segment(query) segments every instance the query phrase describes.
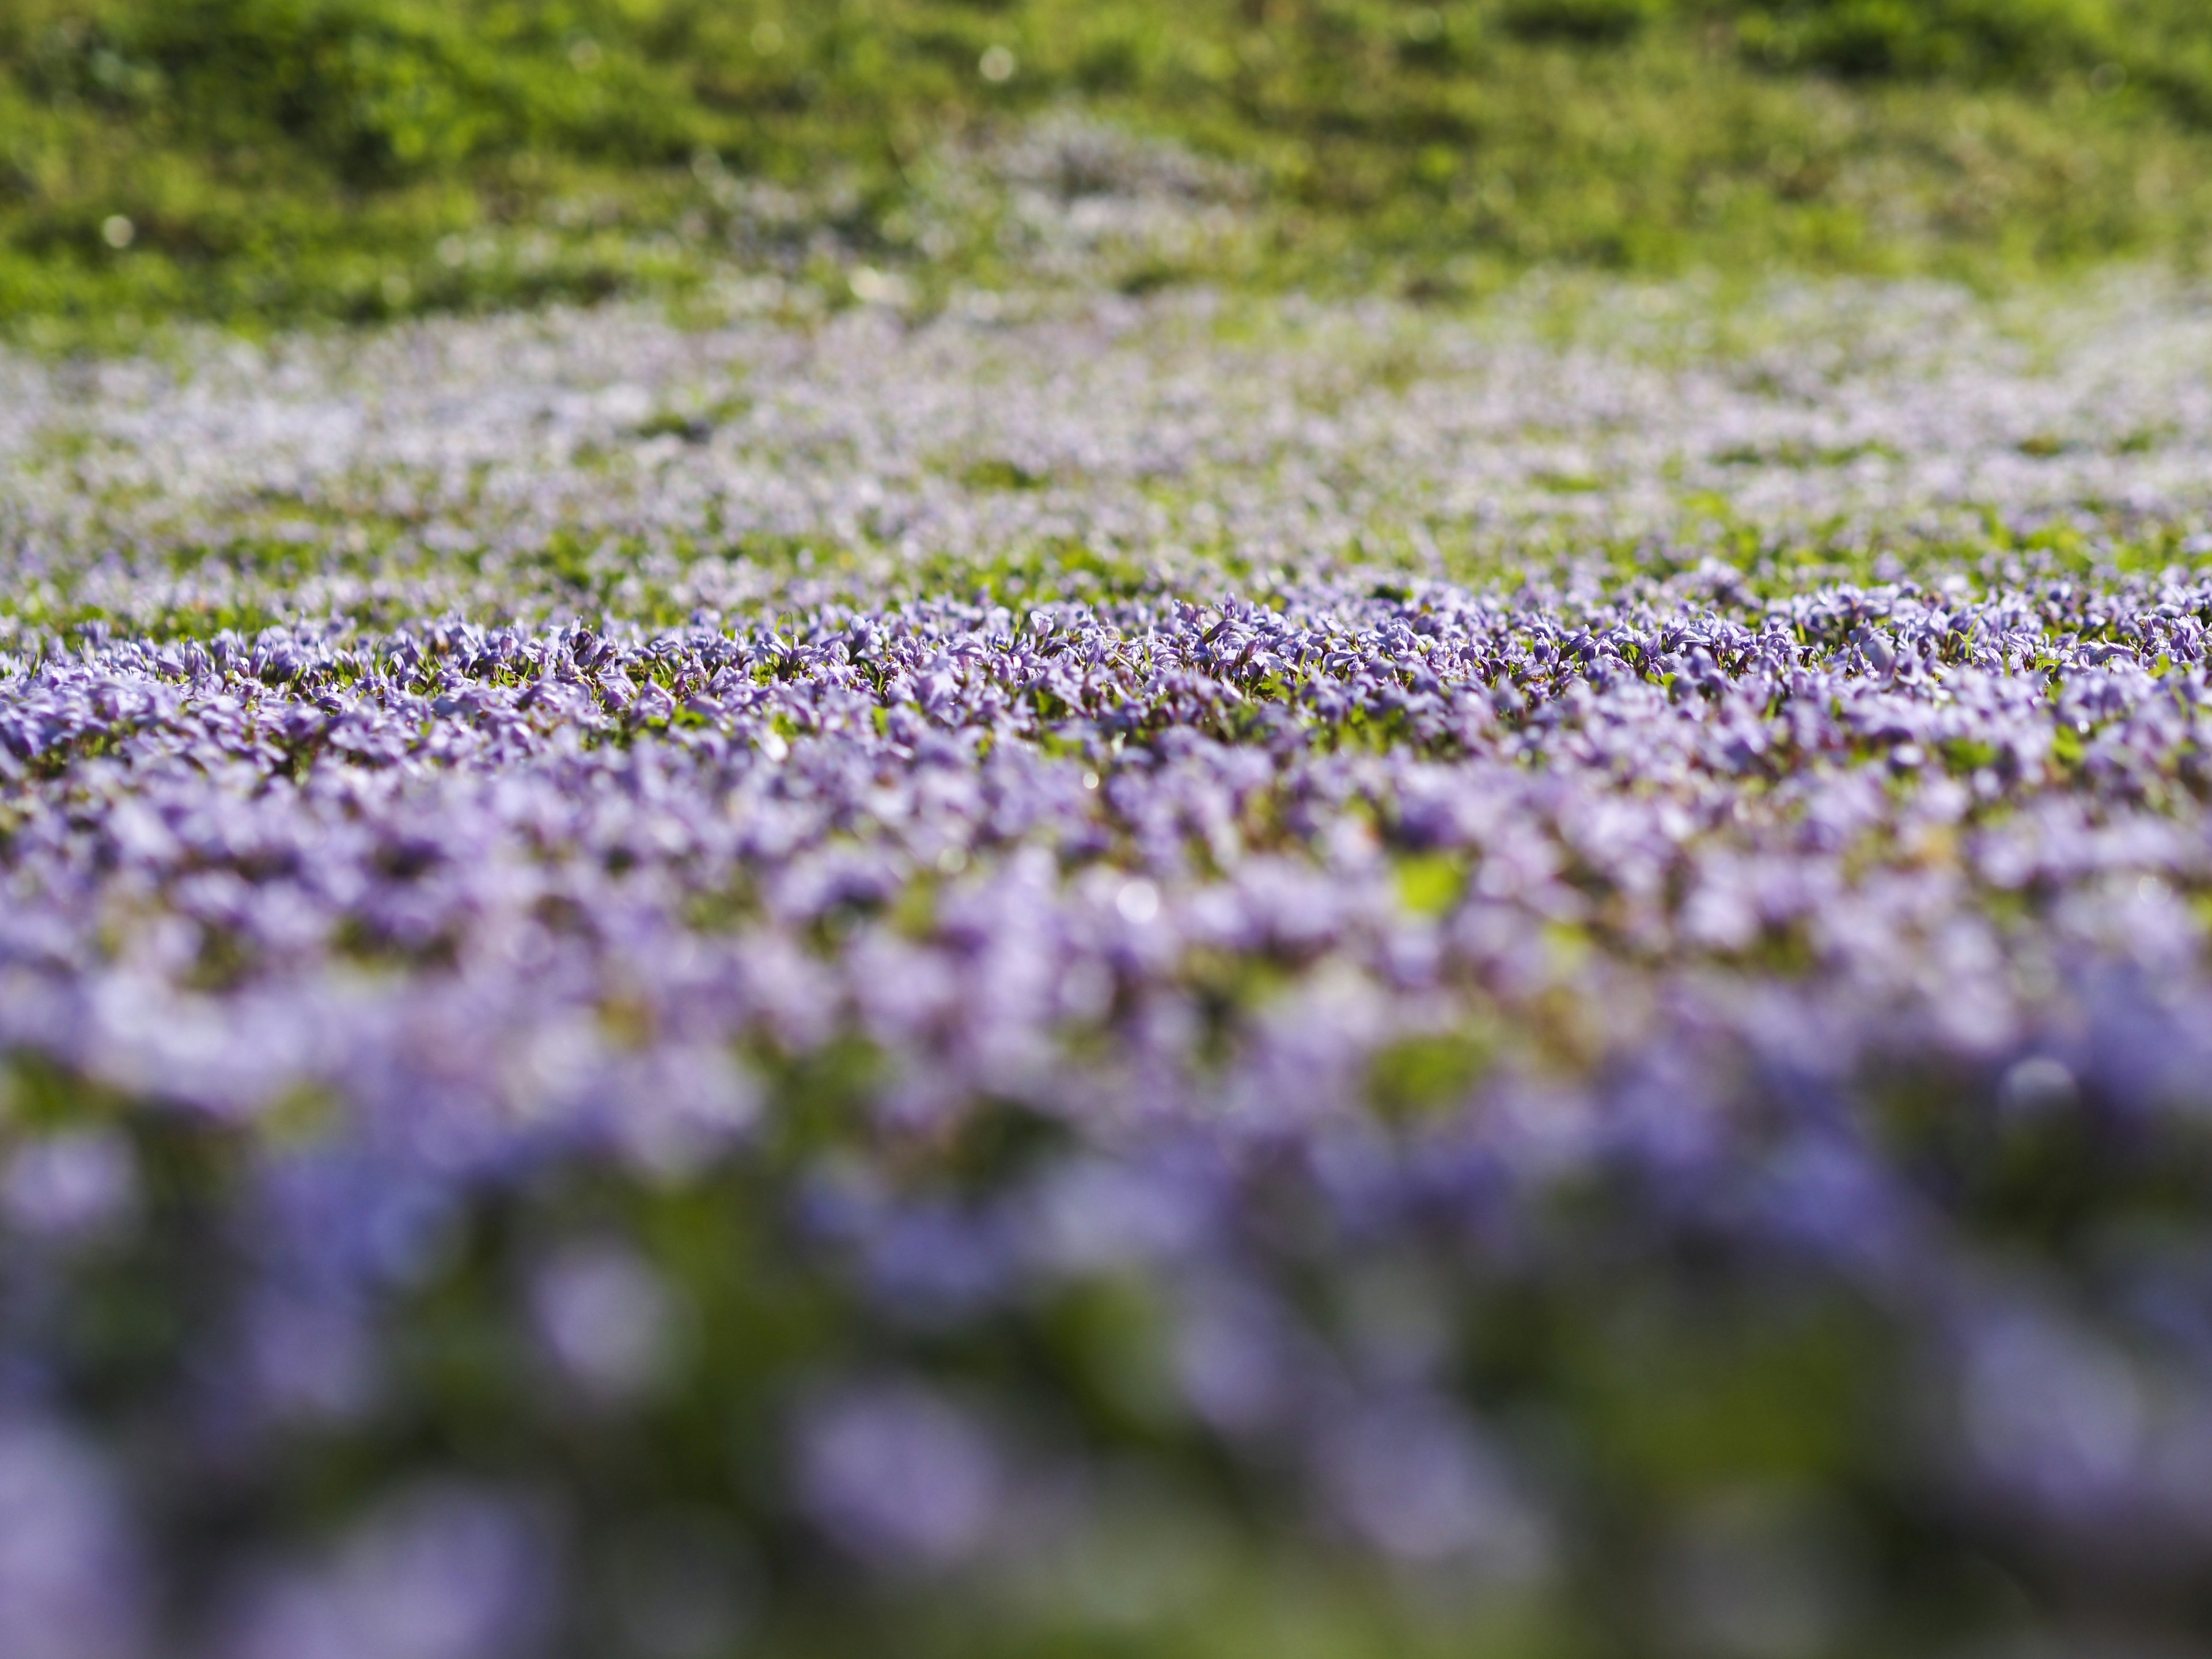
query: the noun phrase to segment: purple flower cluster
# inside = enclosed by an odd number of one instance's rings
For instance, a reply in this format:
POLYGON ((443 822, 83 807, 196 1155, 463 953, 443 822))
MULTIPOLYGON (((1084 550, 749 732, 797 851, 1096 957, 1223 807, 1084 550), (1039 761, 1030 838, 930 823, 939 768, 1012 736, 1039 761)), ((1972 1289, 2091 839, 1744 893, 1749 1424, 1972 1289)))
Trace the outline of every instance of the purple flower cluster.
POLYGON ((0 655, 0 1039, 15 1067, 0 1202, 11 1240, 0 1494, 40 1492, 47 1548, 0 1565, 0 1628, 68 1628, 37 1653, 125 1656, 164 1617, 241 1653, 504 1655, 625 1617, 734 1642, 787 1548, 821 1547, 897 1585, 989 1570, 1022 1595, 1108 1553, 1130 1441, 1212 1445, 1288 1529, 1545 1607, 1613 1563, 1588 1542, 1617 1481, 1590 1403, 1526 1376, 1468 1310, 1552 1297, 1592 1307, 1599 1389, 1638 1387, 1613 1367, 1673 1363, 1686 1285, 1762 1313, 1726 1342, 1845 1340, 1868 1399, 1816 1402, 1814 1441, 1871 1432, 1820 1413, 1891 1410, 1889 1461, 1799 1466, 1715 1426, 1714 1484, 1644 1522, 1700 1590, 1664 1613, 1698 1629, 1766 1616, 1728 1584, 1778 1549, 1820 1583, 1780 1612, 1840 1641, 1889 1596, 1875 1514, 2140 1613, 2212 1571, 2212 1326, 2201 1201, 2212 1065, 2205 637, 2212 586, 2194 575, 1747 592, 1720 572, 1497 593, 1304 586, 1250 601, 822 608, 690 629, 304 625, 164 642, 90 629, 0 655), (659 1589, 562 1592, 621 1555, 574 1506, 599 1476, 470 1441, 423 1465, 403 1425, 445 1419, 419 1347, 438 1297, 493 1291, 532 1409, 591 1432, 717 1400, 717 1274, 575 1182, 679 1212, 700 1194, 777 1215, 784 1266, 878 1336, 794 1356, 756 1388, 763 1468, 637 1524, 675 1528, 659 1589), (185 1229, 198 1241, 191 1327, 117 1431, 67 1287, 185 1229), (195 1558, 169 1458, 198 1471, 234 1533, 207 1582, 52 1624, 110 1557, 159 1580, 195 1558), (338 1533, 318 1543, 284 1487, 302 1446, 395 1448, 338 1533), (943 1356, 1037 1322, 1079 1351, 1020 1388, 943 1356), (1729 1503, 1789 1510, 1744 1536, 1729 1503), (1103 1392, 1087 1431, 1051 1401, 1103 1392))
POLYGON ((1486 1070, 1578 1073, 1680 1028, 1686 1002, 1766 1044, 1802 1040, 1846 1065, 1870 1042, 1909 1041, 1982 1061, 2027 1042, 2093 959, 2186 986, 2202 944, 2203 635, 2212 591, 2175 573, 2166 580, 1987 593, 1838 589, 1703 606, 1656 590, 1635 598, 1285 592, 1273 605, 841 609, 626 641, 583 629, 280 630, 167 645, 108 641, 9 661, 0 739, 9 784, 8 1035, 88 1079, 247 1121, 314 1090, 471 1151, 471 1128, 580 1132, 605 1096, 658 1103, 611 1119, 647 1158, 744 1131, 758 1104, 732 1043, 799 1054, 856 1031, 890 1058, 894 1110, 920 1126, 984 1093, 1020 1097, 1064 1115, 1280 1127, 1325 1119, 1362 1095, 1364 1069, 1395 1041, 1483 1027, 1486 1070))

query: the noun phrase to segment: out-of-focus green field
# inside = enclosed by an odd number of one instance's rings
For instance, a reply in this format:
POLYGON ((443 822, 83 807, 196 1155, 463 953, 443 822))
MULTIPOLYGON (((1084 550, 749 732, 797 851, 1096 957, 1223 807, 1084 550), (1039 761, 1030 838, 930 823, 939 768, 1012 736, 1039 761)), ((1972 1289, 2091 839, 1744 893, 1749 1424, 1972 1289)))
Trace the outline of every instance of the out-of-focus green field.
POLYGON ((240 322, 365 318, 690 286, 734 258, 841 288, 853 266, 910 273, 923 288, 1010 275, 989 202, 961 216, 917 212, 951 157, 1066 106, 1233 165, 1248 233, 1113 274, 1116 281, 1396 290, 1449 300, 1545 261, 1647 271, 1771 266, 1996 278, 2124 256, 2196 262, 2212 241, 2212 38, 2197 0, 15 0, 0 10, 0 314, 17 337, 100 336, 179 314, 240 322))

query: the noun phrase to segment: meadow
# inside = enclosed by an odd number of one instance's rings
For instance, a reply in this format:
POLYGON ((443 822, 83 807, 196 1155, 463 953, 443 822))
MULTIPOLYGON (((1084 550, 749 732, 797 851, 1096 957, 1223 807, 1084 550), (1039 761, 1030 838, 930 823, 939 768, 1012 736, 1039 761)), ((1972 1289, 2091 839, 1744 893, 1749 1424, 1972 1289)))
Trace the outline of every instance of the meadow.
POLYGON ((2212 40, 2179 4, 1536 0, 1439 5, 752 3, 25 3, 0 21, 0 1643, 12 1659, 825 1659, 827 1655, 1776 1659, 2201 1655, 2212 1639, 2212 40))
POLYGON ((803 280, 839 300, 853 264, 902 270, 927 291, 1020 280, 1004 196, 973 184, 975 153, 1066 106, 1203 155, 1247 205, 1246 234, 1087 269, 1085 282, 1133 289, 1188 283, 1462 301, 1489 294, 1533 264, 1655 274, 1770 266, 2001 282, 2127 257, 2197 264, 2212 228, 2212 46, 2193 0, 1213 0, 1169 10, 1157 0, 567 0, 528 7, 496 0, 17 0, 0 19, 0 314, 48 341, 106 340, 179 313, 245 328, 691 290, 732 260, 803 280))

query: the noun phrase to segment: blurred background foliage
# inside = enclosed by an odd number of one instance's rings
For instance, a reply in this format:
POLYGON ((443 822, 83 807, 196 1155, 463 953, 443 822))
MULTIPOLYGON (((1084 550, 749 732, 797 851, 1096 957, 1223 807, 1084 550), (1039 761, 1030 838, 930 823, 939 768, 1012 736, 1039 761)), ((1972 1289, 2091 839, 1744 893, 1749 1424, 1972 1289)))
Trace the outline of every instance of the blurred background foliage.
POLYGON ((11 318, 191 313, 234 319, 371 316, 688 283, 732 254, 805 270, 857 263, 992 282, 999 243, 982 223, 918 246, 912 202, 933 158, 1066 106, 1235 166, 1257 232, 1144 278, 1375 288, 1445 296, 1539 261, 1662 273, 1698 264, 1995 276, 2124 255, 2197 259, 2212 237, 2212 37, 2197 0, 15 0, 0 11, 0 312, 11 318), (763 228, 756 191, 769 185, 798 198, 763 228))

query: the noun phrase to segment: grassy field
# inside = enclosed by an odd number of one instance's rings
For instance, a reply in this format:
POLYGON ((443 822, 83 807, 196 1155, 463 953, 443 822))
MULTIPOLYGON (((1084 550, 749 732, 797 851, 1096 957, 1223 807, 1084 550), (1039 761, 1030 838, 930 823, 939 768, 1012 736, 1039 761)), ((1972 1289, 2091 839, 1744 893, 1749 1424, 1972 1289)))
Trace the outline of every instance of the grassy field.
POLYGON ((0 1659, 2212 1659, 2212 44, 2183 0, 1463 0, 1458 3, 653 0, 0 0, 0 1659))
POLYGON ((2188 0, 1838 0, 1781 5, 1741 0, 580 0, 538 7, 475 0, 21 0, 0 17, 0 311, 17 334, 109 335, 176 314, 250 325, 304 318, 359 319, 691 287, 731 260, 805 276, 838 298, 854 266, 908 272, 926 288, 1034 280, 1006 244, 1009 191, 966 165, 1037 118, 1073 106, 1220 164, 1204 185, 1236 210, 1243 233, 1155 252, 1110 274, 1131 289, 1183 281, 1459 296, 1547 261, 1650 273, 1744 266, 1963 275, 1986 282, 2125 255, 2196 264, 2212 235, 2212 44, 2188 0))

